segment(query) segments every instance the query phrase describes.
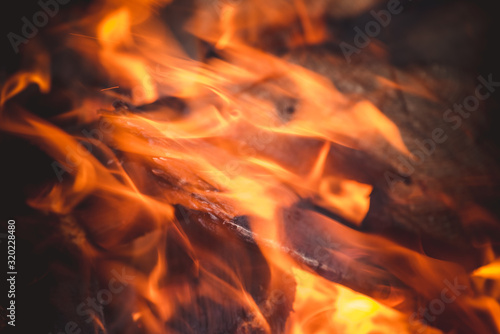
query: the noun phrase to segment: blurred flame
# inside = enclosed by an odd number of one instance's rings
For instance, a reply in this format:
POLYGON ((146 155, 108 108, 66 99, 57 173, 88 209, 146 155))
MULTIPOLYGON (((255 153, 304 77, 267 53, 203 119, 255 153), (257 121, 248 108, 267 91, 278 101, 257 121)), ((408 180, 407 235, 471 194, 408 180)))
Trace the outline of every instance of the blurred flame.
POLYGON ((475 270, 472 274, 474 276, 491 279, 500 280, 500 261, 498 260, 496 261, 491 263, 487 265, 481 267, 475 270))
MULTIPOLYGON (((204 60, 190 59, 170 32, 154 17, 158 1, 108 1, 98 23, 91 23, 96 39, 70 45, 104 71, 110 88, 98 89, 100 96, 84 92, 78 107, 49 121, 34 115, 12 99, 34 83, 43 94, 51 90, 48 59, 42 57, 34 68, 17 73, 6 81, 1 90, 1 130, 32 140, 54 160, 56 170, 64 176, 30 198, 28 202, 35 209, 65 217, 81 228, 79 238, 92 238, 93 242, 78 242, 83 254, 96 261, 110 257, 134 259, 135 280, 131 284, 134 296, 124 307, 136 326, 143 326, 148 333, 170 333, 166 326, 172 319, 201 311, 188 308, 211 300, 219 305, 241 309, 253 316, 244 324, 270 334, 274 328, 269 315, 276 306, 271 299, 255 300, 243 271, 252 264, 243 254, 223 254, 239 257, 232 265, 211 253, 219 245, 201 246, 194 225, 201 224, 212 233, 241 217, 249 221, 245 231, 255 241, 269 271, 269 285, 259 287, 265 297, 283 287, 282 274, 291 275, 297 284, 295 293, 284 293, 295 302, 286 326, 286 333, 412 333, 408 318, 416 304, 415 295, 431 300, 440 294, 444 279, 458 278, 465 283, 469 278, 500 279, 498 261, 475 270, 470 277, 460 265, 433 258, 382 237, 352 229, 325 215, 305 210, 300 221, 286 221, 285 213, 305 200, 360 227, 369 210, 373 185, 347 178, 338 166, 335 146, 366 152, 410 155, 397 126, 368 99, 353 100, 341 92, 328 78, 259 48, 259 38, 268 30, 300 25, 283 43, 287 46, 318 44, 331 38, 322 17, 330 2, 264 0, 236 3, 220 3, 218 9, 200 4, 185 29, 212 46, 219 56, 204 60), (290 224, 303 224, 304 231, 297 238, 325 257, 310 260, 308 272, 297 258, 311 256, 293 248, 287 234, 290 224), (181 280, 170 269, 166 252, 170 245, 186 267, 181 280), (96 131, 91 138, 56 125, 74 119, 96 131), (319 276, 332 258, 339 262, 328 265, 346 270, 337 284, 319 276), (201 219, 187 215, 188 227, 183 227, 175 209, 179 207, 201 214, 201 219), (306 239, 309 233, 326 238, 319 243, 306 239), (93 128, 89 121, 105 121, 106 127, 93 128), (356 292, 340 284, 359 286, 356 292), (389 278, 399 280, 400 286, 391 285, 389 278), (163 95, 175 100, 162 104, 163 95), (112 112, 111 100, 119 101, 112 112), (390 296, 382 296, 388 288, 390 296), (423 280, 417 273, 426 273, 423 280)), ((453 304, 473 326, 479 322, 474 310, 483 309, 498 316, 494 298, 466 295, 453 304)), ((377 80, 385 87, 399 88, 432 100, 432 94, 409 83, 400 85, 381 77, 377 80)), ((216 327, 221 319, 208 319, 204 323, 216 327)), ((100 318, 93 321, 104 329, 100 318)))
POLYGON ((317 333, 356 333, 365 334, 378 332, 383 333, 389 332, 406 333, 411 333, 406 322, 406 316, 378 303, 372 299, 344 287, 302 270, 293 268, 293 273, 298 283, 294 306, 294 313, 289 320, 290 332, 294 334, 317 333))
POLYGON ((102 48, 100 52, 101 62, 107 67, 108 71, 119 78, 118 80, 125 80, 125 86, 134 88, 132 100, 137 103, 145 103, 154 101, 158 96, 152 78, 147 69, 147 64, 141 57, 123 51, 124 48, 133 46, 133 38, 131 32, 131 20, 128 8, 123 7, 107 16, 98 26, 98 38, 102 48))
POLYGON ((339 180, 331 177, 329 178, 325 178, 321 183, 319 190, 320 199, 319 202, 320 205, 333 211, 341 211, 340 213, 351 221, 359 224, 367 214, 369 207, 369 196, 372 190, 371 185, 362 184, 355 181, 345 180, 339 180))

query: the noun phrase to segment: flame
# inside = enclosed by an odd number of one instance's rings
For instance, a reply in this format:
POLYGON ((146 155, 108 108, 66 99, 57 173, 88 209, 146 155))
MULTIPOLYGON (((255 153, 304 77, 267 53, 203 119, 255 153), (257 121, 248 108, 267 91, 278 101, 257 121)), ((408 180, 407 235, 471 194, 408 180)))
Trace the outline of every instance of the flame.
MULTIPOLYGON (((101 86, 78 90, 80 96, 72 110, 47 121, 15 98, 34 83, 42 94, 52 91, 48 60, 44 55, 30 68, 17 73, 4 83, 1 93, 1 130, 32 141, 51 157, 58 179, 47 183, 27 200, 29 205, 40 212, 53 214, 69 224, 64 230, 79 237, 77 244, 84 256, 110 270, 116 267, 107 262, 111 258, 121 261, 136 275, 129 288, 134 292, 121 306, 134 329, 152 333, 197 333, 191 323, 200 323, 212 332, 258 332, 315 333, 413 333, 411 314, 425 303, 439 298, 445 280, 455 279, 468 289, 477 288, 483 294, 465 293, 446 309, 461 317, 460 325, 486 331, 477 310, 499 317, 498 302, 488 294, 486 280, 498 282, 500 275, 498 260, 468 273, 464 266, 451 261, 435 258, 399 241, 362 230, 376 185, 366 178, 349 175, 339 152, 348 151, 372 155, 411 156, 398 126, 368 98, 344 95, 328 78, 289 58, 266 52, 259 39, 265 32, 294 27, 282 44, 290 48, 310 46, 334 39, 323 20, 329 1, 260 1, 218 4, 218 8, 199 4, 184 29, 213 49, 216 57, 191 57, 157 16, 158 1, 107 1, 98 19, 82 20, 67 45, 107 79, 101 86), (226 315, 240 320, 226 328, 218 318, 226 315), (83 133, 63 126, 72 122, 88 128, 83 133), (276 316, 290 313, 285 325, 275 323, 276 316), (294 284, 283 284, 283 276, 294 284)), ((404 90, 431 101, 435 96, 408 79, 401 85, 378 76, 381 86, 404 90)), ((106 327, 98 317, 93 320, 100 329, 106 327)), ((487 257, 492 262, 495 254, 491 246, 487 257)), ((426 333, 441 332, 427 325, 426 333)))
POLYGON ((296 334, 309 333, 329 333, 333 332, 346 333, 360 333, 388 332, 395 331, 399 333, 412 333, 405 320, 405 315, 379 303, 366 296, 312 274, 299 269, 294 269, 293 273, 298 283, 294 306, 294 313, 289 321, 290 333, 296 334))
POLYGON ((500 279, 500 261, 496 261, 489 264, 479 268, 475 270, 472 274, 474 276, 493 279, 500 279))
POLYGON ((129 87, 135 87, 133 99, 136 103, 152 102, 158 97, 157 93, 151 77, 147 69, 147 65, 141 58, 134 55, 126 53, 119 49, 123 47, 129 47, 134 42, 131 33, 131 20, 129 10, 124 7, 108 15, 98 26, 98 38, 102 46, 100 53, 101 61, 108 69, 108 71, 119 77, 118 80, 127 83, 129 87))

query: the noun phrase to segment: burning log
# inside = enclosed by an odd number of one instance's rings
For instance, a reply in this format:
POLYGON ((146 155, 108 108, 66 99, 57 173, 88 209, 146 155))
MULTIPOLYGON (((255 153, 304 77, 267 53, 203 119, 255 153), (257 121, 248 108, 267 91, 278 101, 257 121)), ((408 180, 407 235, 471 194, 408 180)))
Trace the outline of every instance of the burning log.
MULTIPOLYGON (((81 34, 71 34, 64 45, 79 66, 61 66, 63 73, 49 78, 49 54, 35 57, 32 68, 9 78, 2 89, 0 105, 1 129, 34 143, 45 153, 42 165, 54 168, 55 174, 38 183, 27 202, 35 217, 29 227, 51 226, 39 248, 51 247, 67 256, 49 268, 60 296, 57 331, 67 331, 65 321, 74 320, 84 332, 155 333, 317 333, 370 331, 407 333, 418 332, 451 332, 493 332, 498 326, 497 257, 500 234, 496 205, 499 164, 494 157, 495 149, 478 149, 483 104, 478 102, 476 115, 447 110, 458 101, 474 102, 474 92, 492 93, 497 84, 487 73, 475 81, 462 68, 470 60, 449 64, 441 48, 432 48, 418 36, 434 36, 431 41, 454 40, 458 29, 436 29, 436 19, 454 23, 469 14, 469 5, 433 4, 391 16, 393 22, 379 38, 372 38, 354 54, 345 53, 345 41, 359 40, 359 26, 366 27, 365 17, 388 12, 379 0, 352 1, 226 2, 193 4, 193 12, 176 16, 181 4, 175 1, 158 20, 154 5, 108 3, 97 16, 82 21, 81 34), (401 21, 426 22, 413 25, 418 33, 400 33, 401 21), (83 274, 82 286, 61 287, 63 281, 79 282, 72 271, 83 274), (66 70, 72 67, 92 68, 95 72, 80 76, 66 70), (86 308, 80 305, 94 297, 102 302, 86 308), (393 49, 392 38, 404 40, 402 49, 393 49), (117 271, 124 289, 116 289, 117 271), (165 32, 164 17, 174 33, 165 32)), ((463 31, 468 36, 481 30, 474 20, 463 31)), ((22 233, 36 244, 37 236, 27 228, 22 233)))

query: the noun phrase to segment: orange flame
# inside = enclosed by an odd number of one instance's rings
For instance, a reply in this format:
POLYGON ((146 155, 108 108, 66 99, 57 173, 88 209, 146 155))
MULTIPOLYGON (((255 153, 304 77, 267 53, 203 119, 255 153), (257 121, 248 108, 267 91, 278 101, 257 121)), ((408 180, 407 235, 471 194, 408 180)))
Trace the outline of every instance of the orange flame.
MULTIPOLYGON (((46 61, 33 70, 20 72, 5 82, 1 94, 1 130, 32 140, 51 157, 64 179, 50 183, 27 202, 36 210, 72 218, 93 242, 81 243, 82 253, 96 261, 113 256, 121 258, 137 271, 129 318, 150 333, 182 332, 172 323, 192 313, 201 318, 203 311, 192 306, 202 304, 209 310, 216 304, 241 311, 241 332, 255 328, 270 334, 276 329, 272 316, 281 305, 269 297, 283 286, 282 277, 288 275, 296 282, 295 292, 285 291, 283 300, 293 300, 293 308, 283 330, 287 333, 412 333, 409 317, 422 301, 438 297, 445 279, 457 278, 464 286, 487 290, 484 280, 500 281, 499 263, 490 263, 468 275, 464 267, 450 261, 439 260, 384 237, 360 231, 369 210, 373 183, 346 176, 337 157, 339 149, 410 156, 398 126, 368 99, 354 99, 342 93, 331 80, 287 58, 265 52, 257 40, 265 31, 299 24, 300 28, 284 44, 291 46, 319 44, 330 37, 321 18, 327 5, 298 0, 291 3, 280 1, 256 1, 269 10, 246 1, 238 5, 225 3, 217 10, 201 4, 185 28, 196 37, 213 46, 219 57, 196 60, 188 57, 171 32, 154 17, 156 1, 107 2, 104 16, 88 30, 96 31, 96 40, 88 41, 97 55, 69 43, 105 74, 109 85, 83 97, 82 107, 50 120, 41 119, 13 99, 32 83, 44 94, 52 89, 46 61), (93 121, 97 119, 113 130, 95 129, 92 139, 58 125, 61 120, 93 121), (244 248, 224 226, 230 226, 257 245, 250 255, 230 253, 244 248), (244 273, 259 260, 264 284, 253 283, 244 273), (227 246, 212 242, 204 246, 198 229, 202 225, 207 236, 221 233, 227 246), (324 271, 342 268, 342 278, 325 279, 324 271), (324 215, 299 206, 305 203, 321 209, 324 215), (185 272, 175 273, 177 256, 185 272), (119 98, 121 106, 112 111, 111 101, 119 98), (301 216, 289 222, 287 214, 301 216), (239 219, 249 223, 244 226, 234 223, 239 219), (342 217, 351 226, 331 217, 342 217), (294 227, 303 232, 291 236, 294 227), (165 95, 172 99, 162 105, 165 95), (99 105, 99 115, 91 107, 99 105), (318 234, 321 242, 310 237, 318 234)), ((499 317, 498 299, 465 292, 450 308, 463 315, 467 326, 481 328, 477 310, 499 317)), ((406 90, 431 100, 433 94, 412 85, 399 86, 385 78, 376 79, 385 86, 406 90)), ((203 319, 205 325, 218 329, 217 319, 203 319)), ((429 326, 426 333, 439 332, 429 326)), ((196 327, 183 331, 196 333, 196 327)))

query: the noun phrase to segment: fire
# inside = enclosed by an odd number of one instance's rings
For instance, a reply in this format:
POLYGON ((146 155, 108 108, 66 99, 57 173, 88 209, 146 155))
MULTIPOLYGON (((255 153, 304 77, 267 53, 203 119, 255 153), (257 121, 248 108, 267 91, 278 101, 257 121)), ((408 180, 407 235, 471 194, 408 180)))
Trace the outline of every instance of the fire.
MULTIPOLYGON (((224 2, 216 9, 202 3, 183 28, 212 48, 216 57, 191 57, 156 15, 159 3, 107 1, 97 23, 93 18, 75 24, 67 45, 107 80, 104 86, 81 89, 73 110, 48 120, 37 116, 15 98, 33 84, 43 94, 50 92, 49 60, 42 56, 31 68, 16 74, 4 83, 0 100, 3 131, 31 140, 52 158, 59 179, 47 183, 27 201, 32 208, 70 222, 67 233, 78 229, 80 252, 92 263, 99 263, 104 273, 111 267, 109 260, 120 261, 137 276, 130 285, 131 297, 118 306, 126 316, 116 318, 129 323, 129 332, 168 333, 196 333, 207 327, 209 332, 316 333, 440 333, 433 326, 447 327, 413 315, 419 308, 439 299, 447 283, 456 280, 465 290, 443 311, 446 316, 460 317, 457 324, 487 332, 478 311, 492 319, 499 316, 498 293, 489 297, 485 280, 498 284, 500 273, 492 247, 489 262, 472 272, 454 261, 427 255, 416 246, 360 229, 370 210, 372 193, 376 187, 367 177, 354 178, 340 152, 357 152, 378 158, 382 154, 411 156, 398 126, 368 98, 347 96, 326 77, 292 59, 267 52, 258 41, 267 29, 280 29, 296 24, 301 27, 282 43, 289 48, 316 45, 333 38, 322 18, 329 2, 291 1, 224 2), (71 121, 86 129, 78 132, 64 127, 71 121), (223 325, 217 316, 240 320, 223 325)), ((386 78, 376 78, 380 85, 410 91, 423 98, 433 99, 433 95, 411 83, 402 87, 386 78)), ((93 319, 100 328, 107 326, 99 318, 93 319)), ((497 319, 491 323, 500 329, 497 319)))
POLYGON ((158 97, 155 87, 151 82, 151 78, 147 69, 147 64, 139 57, 119 50, 122 48, 130 47, 132 43, 130 15, 129 10, 124 7, 110 14, 98 25, 98 39, 102 46, 100 54, 101 62, 107 67, 108 71, 117 76, 117 80, 124 83, 129 87, 138 87, 133 93, 133 101, 137 103, 152 102, 158 97))
POLYGON ((322 278, 303 271, 299 269, 293 269, 294 275, 298 283, 294 306, 295 311, 290 320, 290 333, 296 334, 309 333, 329 333, 333 332, 346 333, 370 333, 379 332, 383 333, 394 331, 398 333, 412 333, 406 323, 404 314, 382 305, 374 300, 340 285, 328 281, 322 278))

